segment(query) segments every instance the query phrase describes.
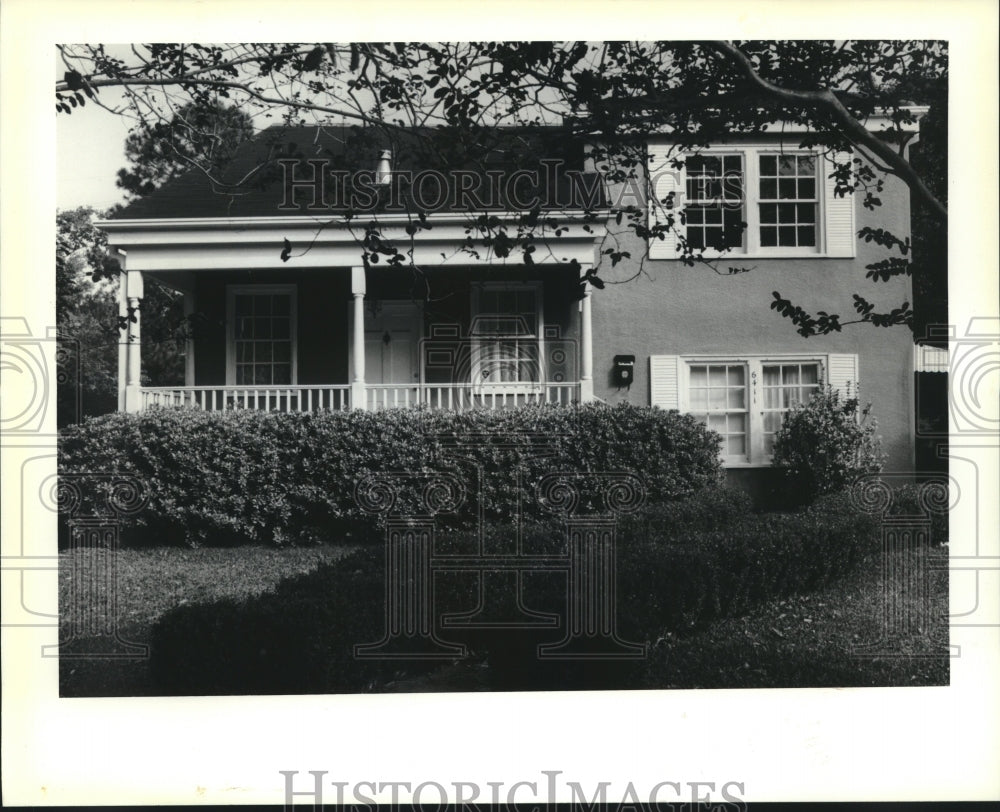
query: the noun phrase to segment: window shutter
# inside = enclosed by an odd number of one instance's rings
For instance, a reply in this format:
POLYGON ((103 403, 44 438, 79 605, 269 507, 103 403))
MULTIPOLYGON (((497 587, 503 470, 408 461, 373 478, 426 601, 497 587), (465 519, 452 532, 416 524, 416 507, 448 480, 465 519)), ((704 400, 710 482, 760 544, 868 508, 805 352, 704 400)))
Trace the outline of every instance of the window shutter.
MULTIPOLYGON (((649 144, 647 150, 648 156, 647 165, 650 181, 650 190, 655 200, 649 201, 649 226, 666 224, 668 213, 674 214, 674 228, 679 227, 679 216, 685 183, 683 167, 675 168, 673 161, 683 159, 683 155, 676 150, 670 155, 670 144, 649 144), (671 192, 675 193, 672 199, 673 208, 667 209, 664 201, 671 192)), ((678 257, 676 236, 671 230, 663 239, 653 238, 649 240, 648 254, 650 259, 673 259, 678 257)))
POLYGON ((657 406, 665 410, 680 409, 679 382, 680 358, 675 355, 657 355, 650 357, 650 396, 651 406, 657 406))
MULTIPOLYGON (((839 197, 834 194, 835 182, 830 176, 834 171, 834 163, 826 157, 822 157, 824 194, 826 255, 833 257, 854 257, 856 253, 855 200, 853 193, 839 197)), ((852 160, 852 152, 839 152, 834 155, 835 162, 843 164, 852 160)))
POLYGON ((828 356, 826 373, 827 377, 826 382, 836 390, 840 392, 842 398, 856 397, 859 379, 858 356, 854 354, 832 354, 828 356))

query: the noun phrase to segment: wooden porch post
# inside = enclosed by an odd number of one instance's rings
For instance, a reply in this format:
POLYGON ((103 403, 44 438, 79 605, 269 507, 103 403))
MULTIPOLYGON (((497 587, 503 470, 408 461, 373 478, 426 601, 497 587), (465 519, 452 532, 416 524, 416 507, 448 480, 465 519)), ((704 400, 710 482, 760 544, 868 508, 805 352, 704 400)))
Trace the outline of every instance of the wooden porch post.
MULTIPOLYGON (((580 356, 581 361, 580 398, 581 402, 588 402, 594 400, 593 381, 592 314, 592 291, 590 283, 584 282, 584 294, 580 308, 581 318, 580 339, 581 343, 580 356)), ((587 268, 585 266, 580 273, 586 273, 587 268)))
POLYGON ((195 297, 194 293, 185 291, 183 294, 183 310, 186 322, 187 337, 185 341, 185 386, 195 386, 195 353, 194 340, 191 334, 191 324, 190 317, 195 313, 195 297))
MULTIPOLYGON (((127 359, 128 337, 127 332, 120 329, 117 331, 118 347, 118 368, 117 372, 118 394, 117 408, 120 412, 125 410, 125 397, 127 373, 127 359)), ((124 257, 119 255, 119 260, 122 266, 118 279, 118 314, 121 319, 127 317, 128 302, 127 297, 127 277, 124 268, 124 257)))
POLYGON ((128 271, 126 277, 126 292, 128 307, 127 356, 125 395, 125 410, 129 412, 138 412, 142 409, 141 396, 141 329, 139 308, 143 295, 143 279, 140 271, 128 271))
POLYGON ((351 271, 351 289, 353 300, 353 312, 350 348, 353 371, 353 379, 351 383, 351 404, 352 408, 363 410, 367 408, 367 402, 365 384, 365 338, 364 315, 364 301, 366 290, 366 279, 364 267, 354 267, 351 271))

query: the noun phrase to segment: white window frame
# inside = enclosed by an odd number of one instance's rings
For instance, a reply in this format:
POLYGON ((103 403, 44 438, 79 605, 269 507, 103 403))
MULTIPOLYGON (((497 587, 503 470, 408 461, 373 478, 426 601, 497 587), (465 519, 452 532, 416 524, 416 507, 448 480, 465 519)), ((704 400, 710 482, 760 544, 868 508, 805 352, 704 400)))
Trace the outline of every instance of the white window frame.
MULTIPOLYGON (((650 142, 650 172, 678 172, 670 168, 676 160, 683 163, 693 154, 705 156, 741 154, 743 159, 744 209, 746 226, 742 248, 735 247, 722 251, 707 248, 698 252, 709 260, 726 259, 855 257, 854 195, 848 195, 845 203, 847 211, 836 213, 837 228, 850 232, 851 245, 848 254, 840 243, 834 245, 831 239, 831 213, 828 206, 834 181, 828 177, 832 168, 824 151, 764 142, 714 145, 689 152, 670 149, 669 144, 650 142), (816 157, 816 246, 762 246, 760 238, 760 156, 807 155, 816 157)), ((672 211, 675 217, 675 227, 680 234, 686 234, 686 226, 680 222, 680 213, 687 206, 686 171, 682 168, 679 172, 679 183, 672 182, 668 185, 675 193, 672 211)), ((678 259, 681 253, 673 248, 677 240, 672 238, 664 242, 654 240, 650 241, 650 258, 655 259, 678 259)), ((663 204, 650 204, 650 222, 664 219, 666 212, 656 209, 663 204)), ((837 160, 847 160, 843 155, 837 160)))
POLYGON ((260 388, 279 389, 285 386, 297 386, 297 358, 298 342, 297 319, 297 286, 293 284, 232 284, 226 286, 226 310, 227 336, 226 359, 226 385, 241 388, 260 388), (290 321, 291 355, 291 384, 236 384, 236 336, 235 301, 236 295, 274 295, 276 294, 290 295, 289 317, 290 321))
MULTIPOLYGON (((747 191, 748 175, 746 166, 747 158, 746 152, 741 149, 719 149, 700 151, 696 157, 718 157, 724 168, 725 157, 739 157, 742 166, 741 183, 743 190, 740 209, 744 220, 748 217, 747 211, 748 205, 747 191)), ((719 203, 712 198, 688 198, 687 193, 687 184, 690 179, 685 171, 684 195, 681 210, 685 212, 685 222, 677 227, 684 230, 687 237, 687 230, 693 226, 687 222, 687 209, 696 206, 703 207, 714 202, 719 203)), ((748 228, 743 230, 741 237, 741 245, 727 249, 726 254, 746 254, 749 225, 748 220, 748 228)), ((719 179, 721 199, 725 209, 725 175, 723 169, 723 176, 719 179)), ((703 250, 706 254, 720 255, 724 253, 706 246, 704 249, 693 249, 697 251, 703 250)), ((714 225, 696 224, 695 228, 699 227, 703 229, 716 227, 714 225)), ((719 226, 725 231, 725 218, 723 213, 719 226)), ((696 156, 690 155, 685 160, 696 156)))
POLYGON ((537 348, 538 360, 538 376, 536 380, 530 381, 503 382, 483 381, 480 376, 482 361, 483 341, 474 334, 470 337, 471 362, 470 367, 470 378, 477 391, 488 394, 494 390, 498 393, 537 394, 542 392, 546 382, 543 316, 544 312, 543 285, 541 281, 521 282, 491 282, 472 283, 471 288, 470 325, 474 326, 478 317, 493 315, 505 316, 521 314, 506 314, 484 313, 481 308, 481 296, 483 292, 504 291, 530 291, 534 293, 536 309, 535 318, 535 335, 531 337, 524 337, 523 340, 533 342, 537 348))
POLYGON ((774 364, 817 364, 819 385, 824 386, 828 379, 827 359, 822 356, 774 354, 754 355, 685 355, 680 357, 680 372, 678 376, 678 396, 681 412, 694 413, 690 399, 690 370, 692 366, 711 365, 743 365, 745 370, 747 419, 746 456, 731 456, 721 451, 722 461, 727 468, 770 466, 773 456, 764 452, 764 429, 763 366, 774 364))

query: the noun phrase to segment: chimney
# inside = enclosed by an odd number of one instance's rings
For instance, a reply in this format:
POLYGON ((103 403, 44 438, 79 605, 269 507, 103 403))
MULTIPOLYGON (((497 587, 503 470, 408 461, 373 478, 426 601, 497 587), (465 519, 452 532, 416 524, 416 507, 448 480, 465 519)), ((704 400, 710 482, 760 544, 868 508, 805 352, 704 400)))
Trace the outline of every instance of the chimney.
POLYGON ((392 152, 389 150, 382 150, 377 166, 375 179, 376 185, 389 185, 391 178, 391 166, 392 152))

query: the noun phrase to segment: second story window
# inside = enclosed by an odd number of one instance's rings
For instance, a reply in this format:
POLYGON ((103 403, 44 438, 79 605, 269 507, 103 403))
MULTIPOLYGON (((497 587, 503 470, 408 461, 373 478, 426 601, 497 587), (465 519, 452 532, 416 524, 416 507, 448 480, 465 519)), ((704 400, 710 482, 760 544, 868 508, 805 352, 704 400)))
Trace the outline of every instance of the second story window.
POLYGON ((685 215, 686 227, 686 238, 693 249, 738 249, 743 247, 744 190, 743 156, 739 154, 721 155, 693 155, 685 161, 686 199, 685 215))
POLYGON ((759 220, 760 247, 815 247, 817 243, 817 206, 816 157, 812 155, 770 155, 759 155, 759 220))
POLYGON ((724 256, 756 258, 856 257, 855 195, 839 193, 834 178, 837 169, 853 160, 849 151, 829 155, 790 143, 744 143, 712 146, 689 152, 675 149, 666 141, 650 143, 648 155, 649 189, 649 223, 661 228, 648 239, 650 259, 681 259, 684 249, 710 260, 724 256))

